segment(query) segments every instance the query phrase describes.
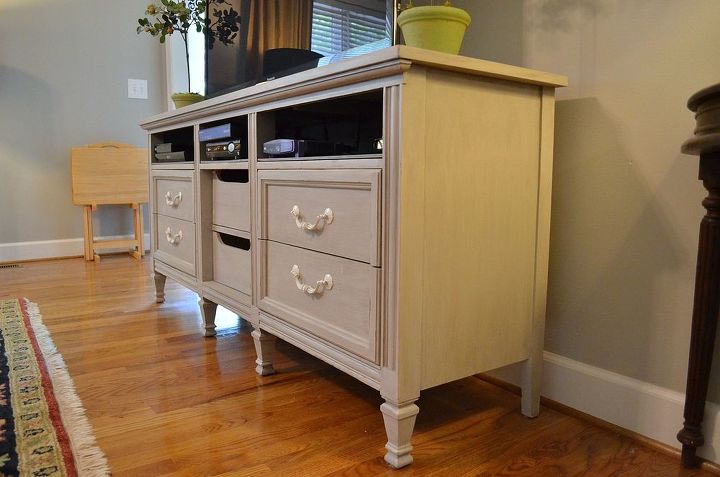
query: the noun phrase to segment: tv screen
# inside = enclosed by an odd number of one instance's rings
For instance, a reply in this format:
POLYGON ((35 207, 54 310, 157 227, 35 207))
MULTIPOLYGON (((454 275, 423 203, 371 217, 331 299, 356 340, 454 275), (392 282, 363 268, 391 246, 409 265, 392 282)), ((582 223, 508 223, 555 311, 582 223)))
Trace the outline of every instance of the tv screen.
POLYGON ((336 61, 393 45, 395 0, 225 0, 224 4, 215 5, 212 1, 208 2, 208 15, 213 16, 218 8, 223 9, 231 7, 239 13, 240 21, 239 30, 231 46, 216 41, 212 48, 205 48, 206 95, 211 97, 336 61))

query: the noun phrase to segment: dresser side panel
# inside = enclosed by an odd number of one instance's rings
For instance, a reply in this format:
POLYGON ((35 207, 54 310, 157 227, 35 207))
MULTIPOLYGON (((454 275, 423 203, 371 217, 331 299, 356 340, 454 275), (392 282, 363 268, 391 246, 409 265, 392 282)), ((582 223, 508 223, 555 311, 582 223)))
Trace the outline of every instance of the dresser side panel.
POLYGON ((416 238, 423 241, 422 389, 528 358, 530 334, 532 326, 540 146, 540 87, 434 70, 429 70, 427 78, 425 192, 425 214, 424 233, 416 238))

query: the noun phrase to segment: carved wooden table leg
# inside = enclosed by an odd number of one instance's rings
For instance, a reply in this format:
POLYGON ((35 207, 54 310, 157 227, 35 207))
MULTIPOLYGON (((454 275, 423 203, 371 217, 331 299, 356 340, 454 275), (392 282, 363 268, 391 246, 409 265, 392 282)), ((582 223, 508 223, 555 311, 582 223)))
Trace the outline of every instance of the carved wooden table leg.
POLYGON ((714 158, 702 156, 700 162, 700 178, 710 195, 702 202, 707 212, 701 223, 697 265, 688 375, 684 416, 685 420, 683 429, 678 434, 679 441, 683 444, 682 455, 682 462, 685 467, 697 467, 696 449, 705 442, 701 429, 712 359, 720 301, 720 233, 720 154, 716 154, 714 158))
POLYGON ((161 274, 155 271, 153 275, 155 285, 156 295, 156 303, 163 303, 165 300, 165 295, 164 291, 166 280, 166 276, 161 274))
POLYGON ((701 222, 697 262, 689 362, 683 428, 676 437, 682 444, 682 463, 684 467, 696 467, 699 463, 695 452, 704 442, 702 426, 720 305, 720 84, 694 94, 688 102, 688 107, 696 112, 697 127, 694 136, 683 145, 682 152, 700 155, 699 177, 709 194, 702 203, 707 212, 701 222))
POLYGON ((215 327, 215 319, 217 307, 217 304, 204 298, 201 298, 198 303, 200 307, 205 329, 204 334, 205 337, 211 337, 216 335, 215 327))
POLYGON ((257 356, 256 363, 256 373, 263 376, 274 374, 275 372, 272 362, 272 357, 275 347, 276 337, 256 327, 251 334, 252 338, 253 336, 257 356))

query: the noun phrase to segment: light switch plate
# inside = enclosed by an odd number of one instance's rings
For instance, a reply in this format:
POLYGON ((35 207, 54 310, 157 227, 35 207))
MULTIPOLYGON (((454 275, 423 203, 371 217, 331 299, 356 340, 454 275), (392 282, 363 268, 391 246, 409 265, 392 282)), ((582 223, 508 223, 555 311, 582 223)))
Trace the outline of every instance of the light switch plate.
POLYGON ((148 99, 147 80, 135 79, 128 79, 128 98, 139 99, 148 99))

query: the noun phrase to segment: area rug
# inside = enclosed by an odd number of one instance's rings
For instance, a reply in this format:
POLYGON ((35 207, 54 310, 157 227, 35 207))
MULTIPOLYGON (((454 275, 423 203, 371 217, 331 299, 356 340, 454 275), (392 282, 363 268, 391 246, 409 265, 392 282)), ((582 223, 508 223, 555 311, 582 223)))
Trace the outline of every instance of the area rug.
POLYGON ((64 477, 92 477, 110 475, 105 456, 97 446, 90 425, 61 355, 56 349, 47 329, 43 324, 37 305, 25 299, 0 300, 0 476, 64 477))

